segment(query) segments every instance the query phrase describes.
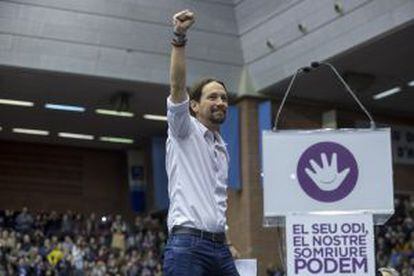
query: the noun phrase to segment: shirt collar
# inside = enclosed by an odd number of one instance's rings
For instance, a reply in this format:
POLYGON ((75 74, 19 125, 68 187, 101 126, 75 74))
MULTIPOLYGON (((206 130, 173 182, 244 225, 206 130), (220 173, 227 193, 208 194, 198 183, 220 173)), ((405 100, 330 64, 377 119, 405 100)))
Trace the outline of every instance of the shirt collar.
POLYGON ((203 134, 203 137, 206 137, 210 131, 210 130, 197 119, 194 116, 193 118, 197 124, 200 132, 203 134))
POLYGON ((227 145, 222 138, 219 132, 214 132, 210 130, 198 120, 197 119, 193 117, 193 118, 198 126, 198 130, 202 133, 203 137, 205 138, 209 137, 212 141, 214 141, 214 137, 217 139, 219 147, 221 147, 225 153, 228 160, 230 159, 229 155, 227 151, 227 145))
POLYGON ((214 132, 210 130, 197 119, 195 118, 193 119, 196 121, 200 131, 203 135, 203 137, 207 137, 208 135, 214 142, 214 138, 217 140, 220 145, 226 146, 226 144, 222 138, 219 132, 215 131, 214 132))

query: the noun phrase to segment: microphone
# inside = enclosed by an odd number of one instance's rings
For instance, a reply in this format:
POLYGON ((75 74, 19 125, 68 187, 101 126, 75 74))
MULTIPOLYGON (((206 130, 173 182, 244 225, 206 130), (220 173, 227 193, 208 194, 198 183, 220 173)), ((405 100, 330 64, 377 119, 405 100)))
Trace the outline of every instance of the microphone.
POLYGON ((310 67, 303 67, 302 70, 303 72, 308 73, 313 69, 310 67))
POLYGON ((320 62, 314 61, 312 63, 311 61, 311 66, 312 68, 316 68, 320 66, 322 64, 320 62))

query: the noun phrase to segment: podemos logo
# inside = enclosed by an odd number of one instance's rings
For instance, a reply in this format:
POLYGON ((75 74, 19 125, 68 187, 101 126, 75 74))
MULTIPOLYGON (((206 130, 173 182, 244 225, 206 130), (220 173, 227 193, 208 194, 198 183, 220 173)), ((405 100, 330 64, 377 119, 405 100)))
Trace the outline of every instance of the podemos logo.
POLYGON ((304 151, 299 160, 297 167, 297 177, 300 185, 307 195, 318 201, 325 202, 335 202, 341 200, 350 194, 356 185, 358 177, 358 165, 352 153, 346 147, 334 142, 320 142, 311 146, 304 151))

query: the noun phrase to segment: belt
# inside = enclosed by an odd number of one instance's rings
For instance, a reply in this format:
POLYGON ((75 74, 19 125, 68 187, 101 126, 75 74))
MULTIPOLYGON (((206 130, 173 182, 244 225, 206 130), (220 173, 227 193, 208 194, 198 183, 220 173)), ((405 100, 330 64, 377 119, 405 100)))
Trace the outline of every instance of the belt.
POLYGON ((224 232, 220 232, 216 233, 205 231, 193 228, 181 226, 174 226, 171 232, 174 236, 174 234, 187 234, 212 241, 215 242, 221 243, 225 243, 226 241, 226 237, 224 232))

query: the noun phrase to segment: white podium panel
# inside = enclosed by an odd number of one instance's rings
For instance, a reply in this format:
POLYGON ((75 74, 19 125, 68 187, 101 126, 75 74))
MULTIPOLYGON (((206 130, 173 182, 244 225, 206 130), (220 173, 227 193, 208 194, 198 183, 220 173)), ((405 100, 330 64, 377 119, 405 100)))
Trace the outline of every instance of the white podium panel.
POLYGON ((394 213, 391 145, 390 128, 370 130, 368 129, 299 131, 281 131, 275 132, 267 131, 263 132, 263 154, 262 159, 263 165, 264 207, 265 225, 272 226, 283 223, 283 217, 292 214, 330 214, 368 213, 374 215, 374 221, 377 225, 383 223, 394 213))

